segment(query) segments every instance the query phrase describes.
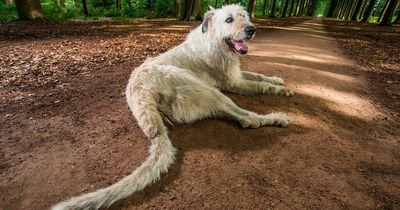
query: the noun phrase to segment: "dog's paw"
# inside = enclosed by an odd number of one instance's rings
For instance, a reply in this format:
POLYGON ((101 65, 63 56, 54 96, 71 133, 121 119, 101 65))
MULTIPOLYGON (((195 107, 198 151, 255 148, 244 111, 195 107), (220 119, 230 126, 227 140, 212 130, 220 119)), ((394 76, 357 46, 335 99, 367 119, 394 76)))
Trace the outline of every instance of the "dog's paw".
POLYGON ((278 87, 276 90, 276 94, 280 96, 287 96, 287 97, 295 95, 293 94, 295 93, 291 90, 285 87, 278 87))
POLYGON ((257 128, 261 126, 262 118, 255 114, 251 114, 251 115, 246 116, 240 119, 239 121, 242 127, 245 128, 257 128))
POLYGON ((263 115, 253 114, 246 116, 239 120, 243 128, 258 128, 262 126, 269 126, 267 125, 273 126, 277 126, 286 127, 293 121, 288 116, 282 113, 271 113, 273 114, 263 115))
POLYGON ((271 77, 269 77, 270 82, 275 85, 279 85, 280 86, 284 84, 284 80, 282 78, 275 76, 271 77))
POLYGON ((287 114, 279 113, 274 113, 266 115, 265 114, 264 118, 267 124, 270 125, 283 127, 287 127, 292 122, 291 118, 286 115, 287 114))

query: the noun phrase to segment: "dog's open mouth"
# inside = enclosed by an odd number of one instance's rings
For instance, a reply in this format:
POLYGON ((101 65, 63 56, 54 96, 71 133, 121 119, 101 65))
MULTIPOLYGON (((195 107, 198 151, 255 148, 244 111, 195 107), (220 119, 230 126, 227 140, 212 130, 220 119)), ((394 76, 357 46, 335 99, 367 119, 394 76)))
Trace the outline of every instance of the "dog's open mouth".
POLYGON ((242 55, 247 54, 248 50, 248 48, 244 40, 240 40, 238 41, 230 38, 226 38, 225 41, 230 48, 236 52, 242 55))

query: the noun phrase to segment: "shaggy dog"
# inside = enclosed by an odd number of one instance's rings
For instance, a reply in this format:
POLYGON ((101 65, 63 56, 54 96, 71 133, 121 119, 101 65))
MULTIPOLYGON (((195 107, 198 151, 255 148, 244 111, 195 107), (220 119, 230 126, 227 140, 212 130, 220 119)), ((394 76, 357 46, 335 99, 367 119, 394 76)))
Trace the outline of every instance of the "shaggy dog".
POLYGON ((106 188, 74 198, 54 206, 53 209, 97 209, 110 206, 114 202, 141 190, 148 185, 160 178, 160 174, 167 171, 168 166, 174 162, 174 155, 176 151, 169 140, 164 122, 175 123, 188 123, 205 118, 222 116, 236 120, 244 127, 256 128, 267 125, 287 126, 291 121, 286 115, 278 113, 262 115, 240 108, 231 100, 219 91, 223 90, 240 94, 273 94, 285 96, 292 96, 293 92, 282 86, 283 80, 277 77, 270 77, 250 72, 240 70, 239 56, 247 53, 246 41, 254 37, 256 29, 249 19, 247 12, 239 5, 228 5, 218 9, 211 9, 206 13, 202 24, 191 32, 183 43, 178 46, 155 58, 148 59, 132 73, 126 91, 127 102, 144 133, 151 140, 150 155, 143 164, 129 175, 118 182, 106 188))

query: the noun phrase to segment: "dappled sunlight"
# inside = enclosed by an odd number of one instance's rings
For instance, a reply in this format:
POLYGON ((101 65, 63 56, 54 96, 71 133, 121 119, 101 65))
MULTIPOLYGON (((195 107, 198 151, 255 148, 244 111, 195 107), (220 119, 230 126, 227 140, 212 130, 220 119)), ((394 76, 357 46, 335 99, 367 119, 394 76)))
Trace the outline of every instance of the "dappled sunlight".
POLYGON ((309 115, 295 113, 287 112, 288 116, 292 117, 295 125, 300 125, 306 128, 313 129, 324 130, 329 129, 329 125, 328 125, 320 119, 313 117, 309 115))
POLYGON ((348 66, 352 65, 346 62, 342 62, 338 63, 337 58, 333 56, 328 55, 321 53, 317 54, 309 53, 301 53, 300 50, 296 52, 296 50, 289 50, 284 52, 284 53, 277 55, 275 51, 265 51, 260 49, 260 50, 255 49, 250 52, 249 55, 266 57, 267 58, 274 58, 291 59, 301 61, 318 62, 316 63, 333 64, 337 65, 339 64, 344 66, 348 66))
POLYGON ((356 94, 337 90, 319 85, 301 85, 296 88, 296 92, 313 97, 322 99, 330 103, 325 104, 331 109, 337 112, 350 116, 359 118, 364 120, 369 121, 374 117, 381 115, 380 111, 368 100, 363 98, 356 94))
MULTIPOLYGON (((294 91, 300 95, 308 96, 317 99, 329 113, 335 113, 352 118, 361 120, 365 122, 370 122, 375 118, 384 114, 368 99, 359 94, 364 91, 365 81, 352 70, 356 64, 342 56, 340 49, 336 48, 336 42, 333 38, 329 37, 321 24, 315 23, 303 23, 293 27, 273 27, 287 32, 280 31, 266 35, 257 38, 258 44, 251 45, 251 50, 249 51, 250 59, 253 63, 263 63, 266 70, 272 70, 283 76, 289 87, 294 87, 294 91), (309 37, 314 42, 309 42, 305 37, 309 37)), ((310 116, 305 117, 299 116, 295 116, 299 119, 298 123, 305 127, 312 127, 319 126, 323 127, 321 119, 310 116)))
POLYGON ((341 74, 331 72, 316 70, 314 70, 314 73, 331 78, 332 79, 336 79, 331 81, 333 81, 338 80, 346 82, 356 83, 356 85, 359 85, 361 82, 357 78, 341 74))
MULTIPOLYGON (((319 78, 319 80, 327 81, 328 82, 332 84, 337 84, 341 82, 352 83, 356 85, 362 85, 361 81, 356 78, 352 76, 345 75, 343 74, 326 71, 319 69, 312 68, 303 66, 301 66, 294 64, 281 63, 273 62, 274 63, 268 62, 261 62, 263 63, 267 66, 271 65, 272 66, 280 68, 290 68, 298 70, 296 71, 301 71, 306 75, 314 75, 319 78), (322 78, 325 77, 326 79, 322 78)), ((296 78, 300 80, 300 77, 296 78)))
POLYGON ((311 29, 311 31, 309 28, 305 28, 300 26, 292 27, 282 27, 277 26, 273 27, 273 28, 286 31, 290 31, 305 32, 310 33, 308 32, 323 34, 327 34, 327 32, 315 29, 311 29))

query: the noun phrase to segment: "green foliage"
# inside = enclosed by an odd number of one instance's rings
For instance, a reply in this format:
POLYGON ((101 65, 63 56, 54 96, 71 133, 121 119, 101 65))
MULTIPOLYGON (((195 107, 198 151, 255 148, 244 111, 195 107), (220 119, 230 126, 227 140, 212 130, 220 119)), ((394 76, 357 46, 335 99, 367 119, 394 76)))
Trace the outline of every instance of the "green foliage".
POLYGON ((42 1, 42 6, 45 17, 50 20, 60 21, 69 19, 74 18, 83 18, 83 15, 81 7, 74 6, 72 2, 66 1, 66 6, 67 7, 63 8, 59 6, 57 1, 48 0, 46 1, 42 1))
POLYGON ((315 8, 313 16, 320 17, 325 17, 328 13, 330 8, 331 2, 330 0, 318 0, 317 5, 316 3, 316 8, 315 8))
POLYGON ((0 5, 0 23, 8 22, 19 19, 18 18, 18 14, 17 16, 16 8, 15 4, 5 5, 1 0, 0 5))

